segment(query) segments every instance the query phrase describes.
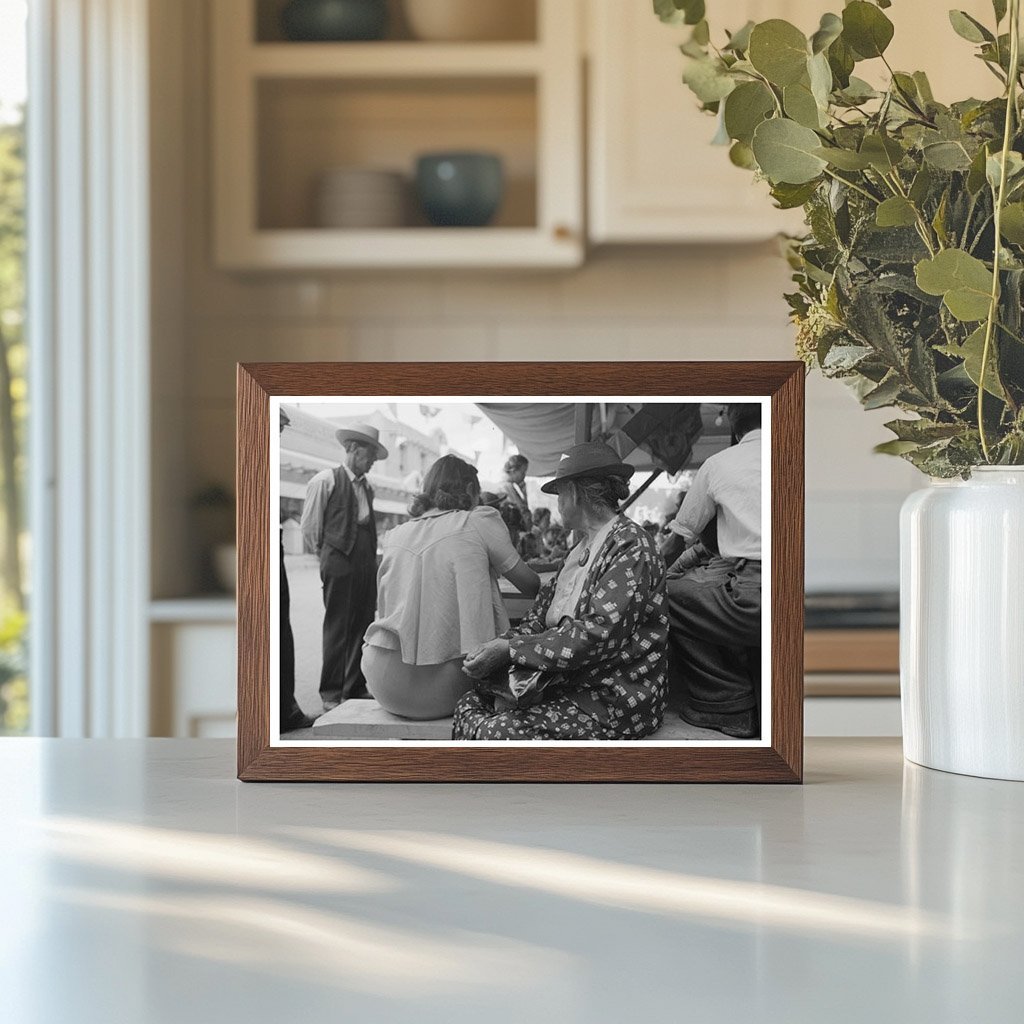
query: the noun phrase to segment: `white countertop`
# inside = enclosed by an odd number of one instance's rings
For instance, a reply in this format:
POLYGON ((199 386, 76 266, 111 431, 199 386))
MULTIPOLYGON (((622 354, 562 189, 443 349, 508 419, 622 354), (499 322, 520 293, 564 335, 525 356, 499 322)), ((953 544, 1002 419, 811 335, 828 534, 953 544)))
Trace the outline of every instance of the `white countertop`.
POLYGON ((0 740, 1 1017, 12 1024, 271 1022, 632 1022, 1017 1022, 1024 1010, 1024 785, 940 774, 904 763, 894 740, 809 740, 805 786, 241 785, 234 780, 234 747, 229 741, 0 740))

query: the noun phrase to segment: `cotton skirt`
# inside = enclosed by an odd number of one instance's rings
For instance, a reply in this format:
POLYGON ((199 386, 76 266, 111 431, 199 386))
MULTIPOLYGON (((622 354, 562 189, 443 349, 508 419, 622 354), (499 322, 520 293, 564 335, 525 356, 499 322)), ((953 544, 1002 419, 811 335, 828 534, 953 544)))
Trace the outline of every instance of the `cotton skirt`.
POLYGON ((473 680, 462 671, 462 657, 434 665, 408 665, 401 660, 401 651, 363 645, 362 670, 370 693, 385 710, 405 718, 424 720, 450 717, 458 699, 472 688, 473 680))

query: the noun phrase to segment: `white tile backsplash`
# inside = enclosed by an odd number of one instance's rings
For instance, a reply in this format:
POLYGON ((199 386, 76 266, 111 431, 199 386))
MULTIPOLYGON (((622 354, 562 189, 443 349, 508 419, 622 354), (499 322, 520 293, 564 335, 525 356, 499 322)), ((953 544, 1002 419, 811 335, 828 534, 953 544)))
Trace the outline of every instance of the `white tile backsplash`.
MULTIPOLYGON (((786 266, 769 248, 713 247, 684 250, 672 248, 603 252, 584 267, 569 273, 390 272, 293 278, 284 275, 236 278, 213 271, 200 256, 190 272, 186 324, 191 371, 185 384, 189 406, 187 450, 197 484, 231 477, 234 370, 236 360, 517 360, 792 359, 793 335, 780 294, 787 286, 786 266)), ((866 415, 843 385, 811 375, 807 382, 807 584, 811 590, 894 588, 897 583, 898 508, 906 494, 920 483, 915 470, 898 460, 872 454, 872 446, 885 438, 886 411, 866 415)))

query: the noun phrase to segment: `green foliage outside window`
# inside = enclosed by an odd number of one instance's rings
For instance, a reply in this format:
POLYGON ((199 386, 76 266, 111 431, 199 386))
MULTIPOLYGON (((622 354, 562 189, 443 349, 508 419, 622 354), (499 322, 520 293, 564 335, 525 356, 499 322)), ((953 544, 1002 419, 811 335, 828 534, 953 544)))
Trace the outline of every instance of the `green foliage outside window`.
POLYGON ((852 0, 838 13, 824 13, 811 36, 780 18, 746 25, 713 42, 704 0, 654 0, 655 13, 665 22, 691 26, 683 78, 706 112, 719 118, 717 142, 728 145, 731 162, 767 180, 779 208, 803 207, 808 233, 786 243, 797 289, 787 297, 797 331, 797 349, 807 365, 850 385, 866 409, 893 407, 912 416, 887 424, 895 437, 877 450, 902 457, 935 477, 968 476, 975 465, 1024 465, 1024 137, 1021 130, 1020 0, 993 0, 992 20, 986 25, 961 11, 949 11, 951 27, 992 73, 996 95, 944 104, 936 100, 924 72, 893 69, 885 56, 895 30, 885 12, 891 0, 852 0), (889 87, 878 91, 855 74, 859 63, 879 60, 888 71, 889 87))
POLYGON ((0 733, 24 732, 28 724, 28 690, 26 676, 24 574, 22 553, 24 524, 24 448, 27 411, 27 356, 24 332, 25 286, 24 269, 25 247, 25 195, 24 118, 19 116, 15 121, 0 121, 0 733))

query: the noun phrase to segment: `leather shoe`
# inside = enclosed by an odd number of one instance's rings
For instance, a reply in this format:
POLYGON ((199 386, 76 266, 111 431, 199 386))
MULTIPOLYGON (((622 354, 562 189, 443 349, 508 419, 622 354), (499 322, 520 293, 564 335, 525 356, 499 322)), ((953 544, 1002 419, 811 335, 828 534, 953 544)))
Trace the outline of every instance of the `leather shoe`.
POLYGON ((712 729, 734 738, 750 739, 758 737, 760 731, 757 710, 752 708, 746 711, 733 713, 714 713, 697 711, 692 709, 682 709, 679 713, 681 718, 689 724, 698 727, 712 729))

